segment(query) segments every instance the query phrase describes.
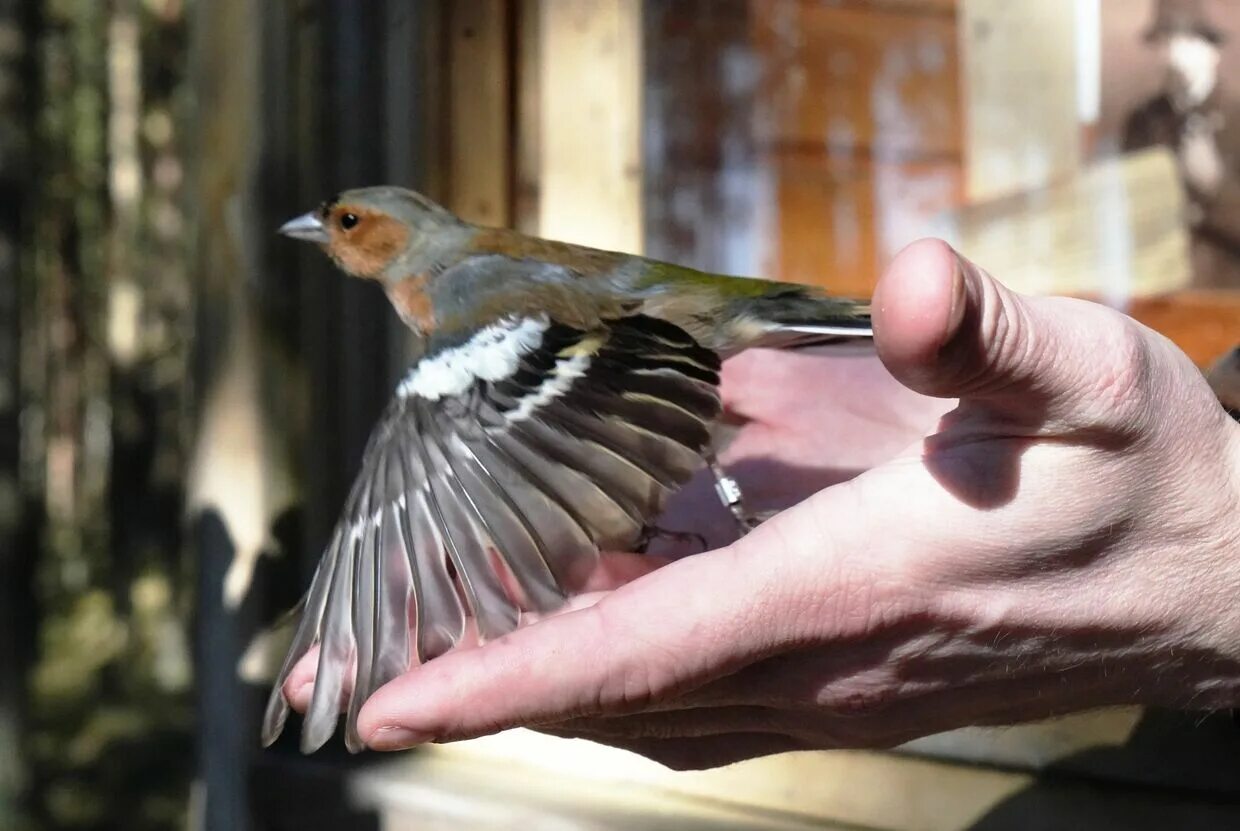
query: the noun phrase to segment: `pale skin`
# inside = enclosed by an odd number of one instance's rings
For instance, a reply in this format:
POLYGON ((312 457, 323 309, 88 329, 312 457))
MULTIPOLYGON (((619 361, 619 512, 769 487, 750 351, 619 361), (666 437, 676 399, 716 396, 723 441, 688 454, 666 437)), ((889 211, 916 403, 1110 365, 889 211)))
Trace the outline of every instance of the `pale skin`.
MULTIPOLYGON (((360 712, 359 733, 375 749, 390 750, 524 726, 624 747, 678 769, 709 767, 791 750, 886 746, 963 725, 1012 723, 1112 704, 1139 703, 1210 709, 1240 705, 1240 427, 1226 417, 1196 368, 1171 342, 1113 311, 1086 302, 1017 296, 941 243, 923 240, 902 252, 885 273, 874 296, 878 359, 753 351, 725 364, 724 400, 743 427, 725 457, 759 507, 789 507, 744 538, 675 562, 621 555, 608 558, 570 606, 485 645, 464 647, 409 671, 377 692, 360 712)), ((691 489, 662 522, 669 527, 723 527, 718 515, 705 515, 691 489)), ((315 662, 307 655, 284 688, 296 708, 308 704, 315 662)))

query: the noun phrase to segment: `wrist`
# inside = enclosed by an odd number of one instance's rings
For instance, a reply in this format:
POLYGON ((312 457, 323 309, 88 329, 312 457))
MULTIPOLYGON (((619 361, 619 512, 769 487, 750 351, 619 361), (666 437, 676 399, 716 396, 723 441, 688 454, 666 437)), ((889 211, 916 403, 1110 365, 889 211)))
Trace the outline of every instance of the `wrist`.
POLYGON ((1150 689, 1158 691, 1159 700, 1148 703, 1168 704, 1199 709, 1240 708, 1240 424, 1230 423, 1225 426, 1225 478, 1208 533, 1202 533, 1204 558, 1184 564, 1195 576, 1182 580, 1191 592, 1183 604, 1182 616, 1188 632, 1168 653, 1169 672, 1150 689))

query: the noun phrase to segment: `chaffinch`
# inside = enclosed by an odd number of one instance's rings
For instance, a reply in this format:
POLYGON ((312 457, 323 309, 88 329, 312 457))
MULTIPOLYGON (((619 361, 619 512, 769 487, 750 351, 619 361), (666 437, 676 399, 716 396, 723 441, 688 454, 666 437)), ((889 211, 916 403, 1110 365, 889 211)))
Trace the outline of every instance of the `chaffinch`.
POLYGON ((546 611, 562 603, 574 576, 589 570, 602 550, 625 551, 641 544, 669 496, 706 462, 715 471, 721 498, 748 527, 737 485, 713 463, 712 430, 721 413, 718 387, 720 360, 746 348, 832 343, 871 336, 869 305, 800 285, 717 275, 627 254, 604 251, 468 224, 420 194, 393 186, 345 191, 281 227, 283 235, 319 244, 344 273, 380 283, 400 317, 415 332, 421 350, 370 438, 355 485, 302 604, 302 616, 268 704, 262 731, 265 745, 277 739, 289 712, 281 688, 294 664, 317 644, 320 649, 315 687, 302 730, 302 751, 313 752, 330 738, 347 699, 346 745, 359 751, 356 715, 371 693, 409 667, 450 650, 463 636, 470 616, 481 640, 513 630, 522 610, 546 611))

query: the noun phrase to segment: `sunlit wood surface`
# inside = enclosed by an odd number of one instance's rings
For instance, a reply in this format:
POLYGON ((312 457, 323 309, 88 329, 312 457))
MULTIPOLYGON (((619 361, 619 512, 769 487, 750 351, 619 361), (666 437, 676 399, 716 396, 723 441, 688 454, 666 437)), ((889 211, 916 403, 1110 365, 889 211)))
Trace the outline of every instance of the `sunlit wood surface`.
POLYGON ((1160 148, 1099 161, 1039 187, 968 204, 944 215, 936 234, 946 237, 961 252, 1011 288, 1025 293, 1090 295, 1118 304, 1131 298, 1160 295, 1187 287, 1191 280, 1188 231, 1183 221, 1187 208, 1172 155, 1160 148))
POLYGON ((1228 350, 1240 344, 1240 291, 1185 291, 1171 295, 1133 301, 1126 309, 1134 318, 1169 337, 1200 366, 1207 366, 1228 350))

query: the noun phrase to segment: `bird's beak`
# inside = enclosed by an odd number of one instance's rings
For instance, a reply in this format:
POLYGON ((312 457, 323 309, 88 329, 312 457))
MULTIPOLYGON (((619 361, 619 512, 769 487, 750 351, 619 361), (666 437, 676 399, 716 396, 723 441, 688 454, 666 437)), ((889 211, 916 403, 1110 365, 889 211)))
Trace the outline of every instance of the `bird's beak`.
POLYGON ((278 233, 292 238, 311 242, 322 243, 330 243, 330 238, 326 228, 322 222, 314 212, 309 212, 288 221, 278 229, 278 233))

